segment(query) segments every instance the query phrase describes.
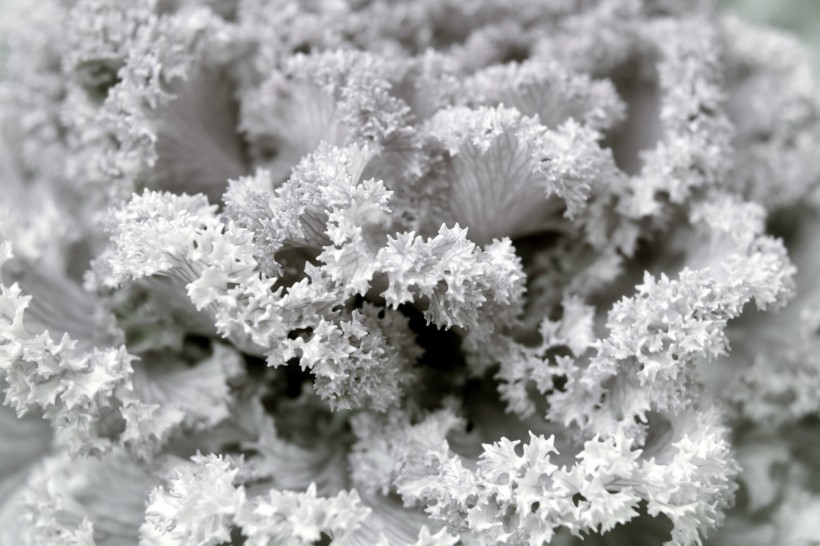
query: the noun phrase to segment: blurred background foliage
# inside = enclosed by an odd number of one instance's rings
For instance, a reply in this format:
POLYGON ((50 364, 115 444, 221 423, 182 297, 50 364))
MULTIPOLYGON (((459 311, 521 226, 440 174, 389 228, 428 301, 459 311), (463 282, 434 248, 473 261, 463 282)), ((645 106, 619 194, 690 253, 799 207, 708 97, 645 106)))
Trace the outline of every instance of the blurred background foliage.
POLYGON ((820 75, 820 0, 718 0, 719 7, 724 11, 737 14, 744 18, 758 23, 770 25, 780 29, 797 35, 810 51, 815 69, 815 74, 820 75))
MULTIPOLYGON (((815 74, 820 75, 820 0, 715 0, 722 11, 738 14, 744 18, 758 23, 770 25, 780 29, 797 35, 810 51, 815 69, 815 74)), ((0 32, 8 25, 13 25, 15 20, 25 9, 25 4, 37 2, 39 0, 0 0, 0 32)), ((678 0, 684 2, 689 0, 678 0)))

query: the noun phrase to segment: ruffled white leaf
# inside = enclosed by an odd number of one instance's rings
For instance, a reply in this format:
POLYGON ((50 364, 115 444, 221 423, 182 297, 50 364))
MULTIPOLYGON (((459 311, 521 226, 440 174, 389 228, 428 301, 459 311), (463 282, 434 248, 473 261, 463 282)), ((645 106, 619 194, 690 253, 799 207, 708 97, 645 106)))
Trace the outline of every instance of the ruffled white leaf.
POLYGON ((487 243, 495 238, 520 236, 550 229, 560 224, 563 217, 573 217, 581 210, 593 189, 615 177, 614 164, 609 153, 598 147, 596 132, 570 120, 551 130, 540 124, 536 117, 526 117, 517 110, 504 106, 494 108, 480 107, 476 109, 457 107, 441 110, 426 123, 425 133, 433 150, 442 157, 433 168, 429 183, 437 192, 430 222, 456 222, 469 228, 472 238, 479 243, 487 243))
POLYGON ((379 270, 387 276, 389 287, 381 294, 389 306, 394 307, 410 302, 426 305, 424 315, 428 322, 446 328, 457 326, 484 331, 493 327, 482 322, 482 315, 491 309, 497 309, 500 313, 492 318, 497 321, 514 320, 523 290, 523 275, 519 261, 509 240, 495 241, 481 249, 468 239, 466 230, 456 225, 453 229, 442 225, 436 237, 425 239, 413 233, 400 233, 388 239, 387 244, 377 255, 379 270))
POLYGON ((280 545, 311 546, 325 534, 331 538, 334 544, 342 545, 349 544, 350 536, 370 513, 370 509, 362 505, 357 492, 342 491, 333 497, 317 497, 315 484, 311 484, 304 492, 270 490, 268 495, 249 501, 237 518, 237 522, 241 527, 249 545, 254 546, 276 546, 280 545))
POLYGON ((246 502, 244 488, 233 485, 239 469, 233 468, 230 461, 214 455, 196 455, 192 460, 177 467, 165 486, 160 485, 151 492, 145 512, 145 520, 140 528, 140 544, 146 546, 154 544, 171 545, 194 545, 201 546, 216 545, 230 540, 231 525, 246 502))
POLYGON ((144 515, 144 500, 155 479, 121 452, 111 452, 99 460, 93 458, 74 460, 63 454, 46 459, 33 473, 24 490, 24 501, 27 512, 26 523, 21 526, 20 539, 30 539, 32 544, 74 544, 88 546, 136 545, 138 530, 144 515))

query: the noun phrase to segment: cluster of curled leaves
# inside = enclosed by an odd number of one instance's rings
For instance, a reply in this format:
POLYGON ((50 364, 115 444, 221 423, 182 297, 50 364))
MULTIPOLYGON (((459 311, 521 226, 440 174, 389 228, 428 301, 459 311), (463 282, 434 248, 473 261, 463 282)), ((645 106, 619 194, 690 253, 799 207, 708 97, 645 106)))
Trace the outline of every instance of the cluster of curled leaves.
POLYGON ((820 97, 801 46, 787 36, 720 15, 707 0, 41 0, 29 3, 6 36, 0 98, 0 384, 0 545, 504 546, 809 546, 820 536, 820 247, 820 97))

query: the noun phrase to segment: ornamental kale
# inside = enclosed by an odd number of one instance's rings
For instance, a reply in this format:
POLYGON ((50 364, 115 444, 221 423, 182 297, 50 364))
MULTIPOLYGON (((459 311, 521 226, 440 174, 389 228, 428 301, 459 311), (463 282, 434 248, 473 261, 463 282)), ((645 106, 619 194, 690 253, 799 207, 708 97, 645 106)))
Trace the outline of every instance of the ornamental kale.
POLYGON ((29 3, 6 34, 0 96, 0 354, 0 545, 197 546, 236 545, 441 546, 710 545, 809 546, 820 539, 820 249, 820 97, 801 46, 786 35, 719 14, 707 0, 43 0, 29 3))

